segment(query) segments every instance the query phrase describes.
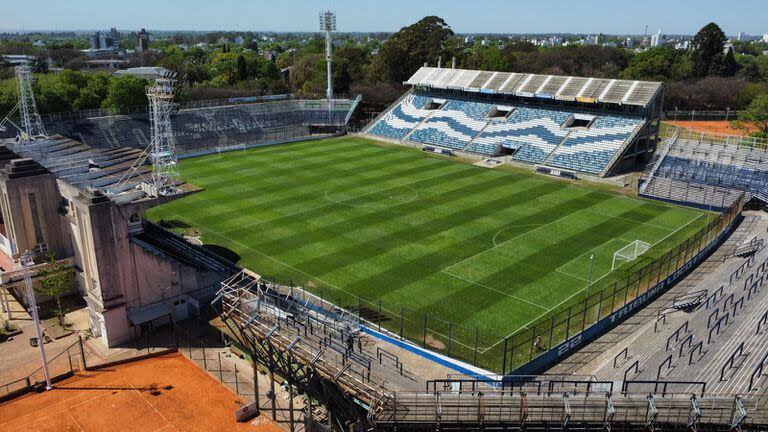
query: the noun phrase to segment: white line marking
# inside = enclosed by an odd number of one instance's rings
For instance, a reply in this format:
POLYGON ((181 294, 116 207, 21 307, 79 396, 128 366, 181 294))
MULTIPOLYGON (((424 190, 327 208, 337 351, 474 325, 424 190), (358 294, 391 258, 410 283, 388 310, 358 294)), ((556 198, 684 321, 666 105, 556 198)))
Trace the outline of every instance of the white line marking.
POLYGON ((451 264, 444 268, 443 271, 447 270, 459 264, 461 264, 496 248, 504 245, 521 237, 529 234, 537 230, 548 226, 561 220, 565 219, 587 209, 581 209, 571 213, 567 214, 557 219, 547 223, 541 224, 537 227, 520 234, 502 242, 471 256, 451 264))
MULTIPOLYGON (((409 187, 417 192, 417 196, 414 200, 418 199, 421 195, 413 185, 435 179, 443 176, 443 175, 429 177, 400 185, 396 185, 385 189, 380 189, 353 197, 346 200, 335 201, 327 197, 328 190, 325 192, 328 203, 297 211, 250 224, 238 226, 238 227, 223 231, 220 233, 228 233, 244 229, 248 229, 277 220, 294 216, 315 210, 318 210, 335 205, 344 205, 353 208, 358 208, 361 206, 353 206, 344 204, 344 201, 365 197, 377 193, 400 187, 409 187)), ((444 175, 448 176, 455 173, 452 172, 444 175)), ((196 224, 192 220, 186 219, 191 223, 196 224)), ((411 202, 410 201, 398 204, 405 204, 411 202)))
POLYGON ((625 218, 620 216, 616 216, 590 209, 587 209, 587 211, 605 216, 606 217, 619 219, 623 220, 637 224, 641 224, 651 226, 656 228, 663 229, 668 231, 672 231, 674 229, 669 227, 658 225, 651 223, 647 222, 643 222, 636 220, 625 218))
POLYGON ((542 309, 547 310, 547 308, 536 303, 516 296, 499 290, 476 281, 473 281, 452 273, 444 269, 440 271, 445 274, 455 278, 466 282, 489 290, 528 304, 542 309))
MULTIPOLYGON (((501 343, 507 338, 513 335, 522 329, 526 328, 552 311, 557 309, 565 303, 571 300, 571 299, 585 291, 589 287, 584 287, 559 303, 559 304, 525 324, 490 346, 481 352, 483 353, 501 343)), ((701 213, 671 233, 654 244, 652 247, 660 243, 689 225, 704 215, 705 214, 701 213)), ((591 286, 603 278, 614 272, 610 272, 602 277, 594 281, 591 286)))
MULTIPOLYGON (((208 227, 204 228, 200 228, 204 231, 207 231, 213 234, 230 241, 242 247, 280 264, 286 267, 296 271, 339 291, 354 297, 358 296, 356 295, 344 290, 335 285, 323 280, 316 276, 299 269, 276 258, 252 247, 246 245, 223 234, 208 227)), ((170 212, 172 214, 180 220, 192 223, 192 221, 187 219, 176 213, 170 212)))
MULTIPOLYGON (((341 200, 336 200, 332 199, 329 195, 330 190, 326 190, 324 194, 324 198, 328 201, 335 204, 346 206, 352 208, 357 208, 361 207, 365 208, 369 206, 363 205, 356 205, 346 204, 346 201, 350 201, 370 195, 374 193, 382 192, 387 190, 396 188, 397 187, 401 187, 410 189, 414 194, 408 199, 404 201, 396 201, 396 205, 401 205, 409 203, 417 200, 421 196, 418 190, 412 186, 408 184, 405 185, 392 187, 387 189, 379 190, 375 192, 364 194, 341 200)), ((388 199, 393 199, 395 195, 391 195, 388 199)))
POLYGON ((539 226, 543 224, 521 224, 519 225, 513 225, 504 227, 500 229, 494 234, 492 242, 494 246, 498 245, 497 241, 496 241, 499 234, 500 234, 506 230, 513 228, 539 226))

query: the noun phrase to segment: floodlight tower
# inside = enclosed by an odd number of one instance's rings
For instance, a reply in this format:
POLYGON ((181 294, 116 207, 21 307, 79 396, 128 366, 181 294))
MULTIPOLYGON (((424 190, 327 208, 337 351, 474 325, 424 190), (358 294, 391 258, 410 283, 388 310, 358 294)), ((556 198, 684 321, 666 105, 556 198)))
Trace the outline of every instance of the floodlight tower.
POLYGON ((19 107, 22 125, 24 131, 29 139, 33 139, 48 138, 48 136, 36 107, 36 103, 32 87, 32 69, 28 63, 23 63, 15 68, 15 74, 17 79, 19 95, 19 107))
POLYGON ((320 30, 325 32, 326 38, 326 52, 327 74, 327 97, 329 104, 329 109, 333 98, 332 79, 332 32, 337 31, 336 16, 335 12, 329 11, 320 12, 320 30))
POLYGON ((179 192, 180 178, 178 171, 173 132, 171 124, 171 115, 177 105, 173 102, 176 91, 176 79, 169 77, 157 78, 154 85, 146 87, 146 92, 150 105, 152 133, 149 156, 153 165, 152 180, 155 196, 167 196, 174 195, 179 192))

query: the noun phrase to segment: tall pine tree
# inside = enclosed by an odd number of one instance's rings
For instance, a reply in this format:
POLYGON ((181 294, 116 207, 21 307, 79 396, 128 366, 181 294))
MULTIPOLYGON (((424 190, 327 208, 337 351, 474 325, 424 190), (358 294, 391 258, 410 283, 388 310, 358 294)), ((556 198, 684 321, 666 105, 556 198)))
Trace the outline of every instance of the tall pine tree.
POLYGON ((694 37, 692 43, 693 75, 697 77, 702 77, 719 72, 722 65, 723 54, 726 37, 721 28, 716 24, 712 22, 702 28, 694 37))

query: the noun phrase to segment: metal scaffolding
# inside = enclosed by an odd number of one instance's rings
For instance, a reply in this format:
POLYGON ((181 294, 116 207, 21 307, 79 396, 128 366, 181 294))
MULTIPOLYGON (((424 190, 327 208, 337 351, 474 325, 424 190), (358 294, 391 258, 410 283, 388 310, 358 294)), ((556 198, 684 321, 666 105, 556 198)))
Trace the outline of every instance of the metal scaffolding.
POLYGON ((180 177, 178 171, 174 137, 171 122, 171 116, 177 105, 173 102, 176 91, 176 80, 169 77, 157 79, 153 86, 147 87, 146 92, 150 105, 152 133, 151 149, 149 155, 153 167, 152 178, 152 186, 150 195, 159 196, 167 196, 179 194, 180 177))
POLYGON ((45 129, 37 109, 36 103, 32 86, 33 79, 31 66, 27 63, 23 63, 15 68, 15 72, 18 84, 19 98, 18 108, 20 113, 22 127, 27 139, 31 140, 36 139, 47 139, 48 135, 45 129))

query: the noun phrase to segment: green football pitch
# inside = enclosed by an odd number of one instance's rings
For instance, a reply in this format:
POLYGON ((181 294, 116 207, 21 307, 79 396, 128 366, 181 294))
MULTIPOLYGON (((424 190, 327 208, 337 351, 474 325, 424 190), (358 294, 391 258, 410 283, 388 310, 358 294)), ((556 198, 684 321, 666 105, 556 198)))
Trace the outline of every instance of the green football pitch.
POLYGON ((181 230, 199 233, 205 243, 226 248, 239 255, 239 264, 260 274, 294 282, 329 298, 360 296, 444 319, 501 338, 552 312, 557 311, 583 297, 590 271, 590 256, 594 256, 591 275, 594 290, 604 286, 677 245, 707 223, 705 212, 627 196, 611 186, 551 178, 508 166, 490 169, 423 153, 416 149, 381 143, 357 137, 343 137, 206 156, 180 161, 182 178, 205 190, 150 210, 149 219, 163 220, 181 230), (654 245, 642 256, 611 271, 613 253, 637 239, 654 245))

